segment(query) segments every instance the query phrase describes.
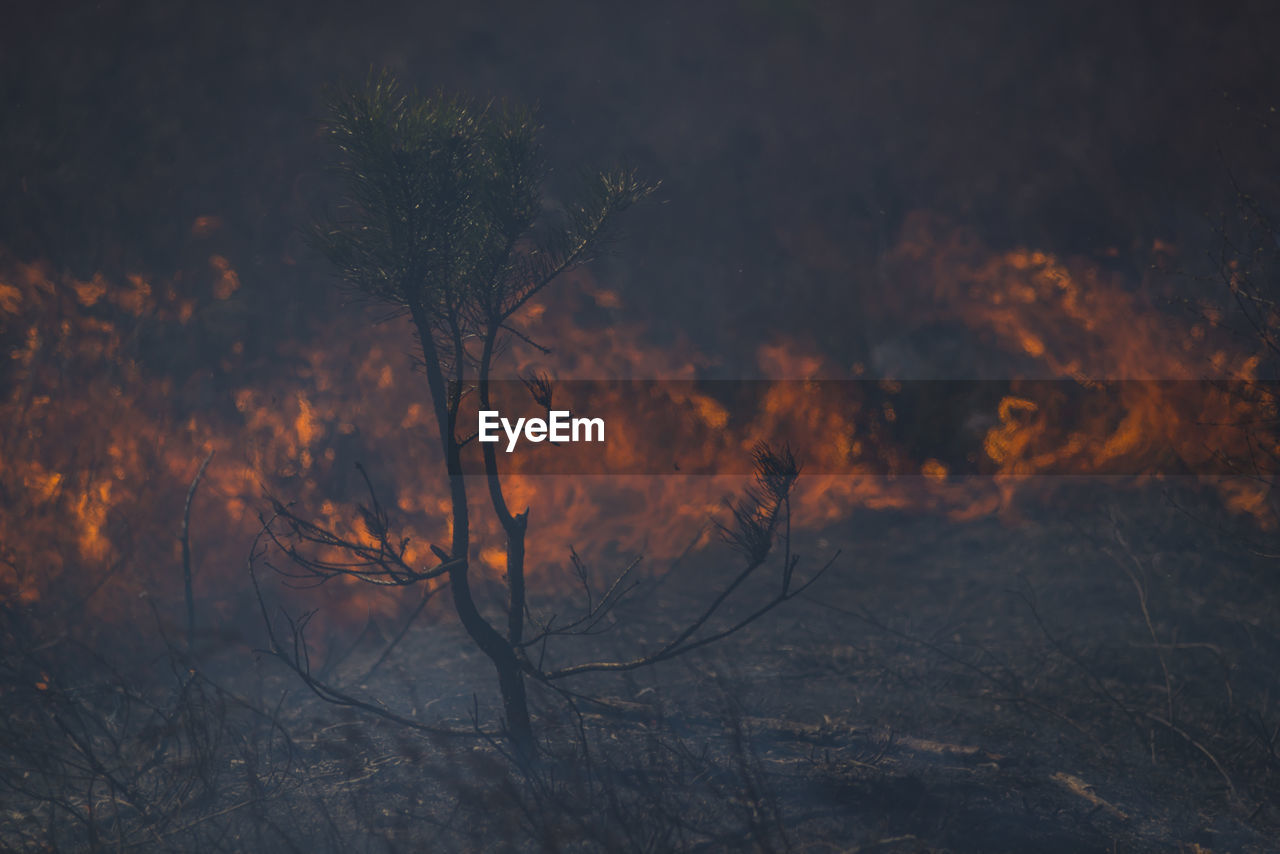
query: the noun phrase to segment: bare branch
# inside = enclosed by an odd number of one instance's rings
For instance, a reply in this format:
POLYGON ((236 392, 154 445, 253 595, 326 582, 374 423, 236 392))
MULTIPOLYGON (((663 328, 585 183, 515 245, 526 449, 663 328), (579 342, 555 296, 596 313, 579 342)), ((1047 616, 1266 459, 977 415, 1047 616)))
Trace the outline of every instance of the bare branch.
POLYGON ((188 653, 194 645, 195 624, 195 613, 189 532, 190 513, 195 493, 209 463, 214 455, 214 451, 210 451, 199 466, 186 494, 180 538, 181 542, 184 589, 187 623, 187 634, 186 639, 188 653))
POLYGON ((428 725, 390 710, 379 704, 364 700, 345 692, 313 675, 309 648, 306 638, 306 628, 316 612, 307 612, 296 618, 282 611, 283 617, 289 628, 287 643, 281 643, 268 612, 255 567, 256 558, 261 556, 260 539, 267 529, 264 527, 250 552, 247 567, 254 593, 268 635, 269 649, 263 650, 296 674, 319 699, 331 704, 357 709, 412 729, 436 735, 461 736, 485 735, 474 729, 458 729, 428 725))
POLYGON ((339 576, 352 577, 369 583, 387 586, 405 586, 431 580, 445 575, 466 560, 442 557, 439 565, 429 568, 412 567, 405 558, 410 540, 406 537, 396 539, 392 532, 390 521, 363 466, 357 465, 369 494, 369 504, 357 506, 366 533, 372 542, 345 536, 300 516, 288 505, 268 495, 273 514, 269 522, 263 518, 265 535, 289 560, 291 568, 272 567, 292 580, 310 585, 321 584, 339 576))

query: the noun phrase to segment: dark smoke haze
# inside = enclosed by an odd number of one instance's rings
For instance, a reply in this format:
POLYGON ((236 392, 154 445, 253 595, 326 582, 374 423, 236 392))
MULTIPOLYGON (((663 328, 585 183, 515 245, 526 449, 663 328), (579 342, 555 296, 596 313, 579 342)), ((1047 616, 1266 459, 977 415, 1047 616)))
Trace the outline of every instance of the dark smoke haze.
POLYGON ((845 365, 863 357, 884 333, 864 318, 882 284, 876 264, 910 211, 925 209, 973 228, 994 247, 1018 245, 1101 258, 1138 278, 1154 240, 1179 242, 1195 260, 1208 236, 1207 220, 1229 197, 1228 167, 1242 183, 1263 181, 1275 150, 1257 119, 1270 117, 1279 80, 1273 4, 962 3, 858 3, 763 0, 717 3, 400 3, 184 3, 107 1, 10 9, 0 44, 5 106, 0 133, 0 242, 22 258, 43 257, 75 273, 143 271, 161 275, 181 266, 192 220, 206 214, 224 219, 242 277, 258 303, 232 326, 269 307, 277 323, 325 281, 295 237, 325 186, 315 131, 322 85, 362 77, 371 66, 390 66, 420 86, 539 104, 558 181, 580 164, 626 159, 663 184, 660 199, 628 220, 625 249, 600 274, 640 312, 659 340, 683 330, 732 365, 764 330, 803 334, 845 365))

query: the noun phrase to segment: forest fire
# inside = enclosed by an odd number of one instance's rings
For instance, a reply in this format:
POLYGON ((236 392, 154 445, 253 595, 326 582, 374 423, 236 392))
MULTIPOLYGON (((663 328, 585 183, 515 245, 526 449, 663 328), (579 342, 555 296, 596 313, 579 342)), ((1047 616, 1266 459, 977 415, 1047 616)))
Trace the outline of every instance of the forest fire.
MULTIPOLYGON (((1166 474, 1259 474, 1275 456, 1274 440, 1251 429, 1274 420, 1276 401, 1273 386, 1258 381, 1259 353, 1238 351, 1238 341, 1223 341, 1210 326, 1211 308, 1200 321, 1188 323, 1141 300, 1120 278, 1083 263, 1068 263, 1047 253, 1023 250, 992 254, 961 230, 946 231, 928 217, 918 216, 909 222, 895 256, 913 283, 926 290, 933 312, 957 316, 970 328, 992 337, 1008 353, 1023 355, 1026 374, 1070 381, 1057 386, 1031 383, 1041 394, 1031 401, 1019 395, 1020 382, 1015 381, 997 410, 998 422, 986 433, 985 452, 1000 474, 1025 475, 1066 470, 1081 475, 1104 473, 1119 460, 1129 461, 1130 471, 1166 474), (1064 390, 1104 386, 1115 389, 1105 408, 1073 412, 1064 390)), ((1268 487, 1260 480, 1218 482, 1229 506, 1267 526, 1273 522, 1267 503, 1268 487)))
MULTIPOLYGON (((503 367, 509 381, 538 370, 555 380, 658 380, 640 400, 626 383, 596 387, 595 405, 615 418, 639 420, 661 411, 677 413, 695 432, 674 451, 653 428, 617 434, 598 455, 599 467, 570 475, 534 474, 516 458, 505 478, 512 507, 531 507, 530 570, 554 578, 572 546, 587 558, 640 552, 659 562, 709 538, 707 521, 745 484, 742 462, 759 440, 789 441, 807 468, 796 497, 796 522, 813 530, 847 518, 858 508, 920 510, 965 519, 1000 511, 1036 473, 1203 473, 1226 458, 1246 458, 1250 437, 1239 427, 1271 412, 1274 398, 1194 381, 1206 376, 1246 383, 1256 378, 1257 357, 1212 346, 1204 328, 1143 304, 1117 276, 1033 250, 994 251, 925 217, 914 217, 889 263, 914 296, 912 323, 949 316, 1018 359, 1027 375, 999 378, 1006 389, 987 411, 972 412, 981 454, 960 474, 945 459, 914 455, 899 381, 825 387, 810 381, 853 378, 798 342, 775 340, 758 349, 760 379, 748 412, 697 383, 709 360, 689 344, 654 349, 633 322, 593 328, 573 322, 584 299, 614 311, 624 300, 578 273, 545 303, 527 310, 521 335, 550 347, 549 353, 516 341, 503 367), (1082 408, 1072 389, 1109 389, 1082 408), (850 398, 849 389, 875 389, 876 395, 850 398), (653 474, 610 475, 628 467, 653 474)), ((410 369, 412 342, 405 324, 364 325, 359 317, 340 317, 309 342, 281 341, 274 371, 244 364, 242 342, 226 342, 211 384, 149 355, 148 342, 181 336, 205 305, 234 299, 242 284, 231 260, 211 255, 200 296, 142 278, 74 280, 36 264, 9 263, 0 277, 0 317, 10 353, 0 465, 4 493, 2 582, 5 597, 30 603, 57 589, 89 597, 99 615, 118 614, 143 591, 171 591, 179 578, 181 500, 202 458, 214 454, 193 509, 193 537, 204 595, 237 588, 265 492, 296 503, 333 530, 365 538, 353 506, 366 498, 353 463, 363 462, 384 503, 399 512, 411 564, 430 562, 429 545, 446 537, 447 497, 422 379, 410 369)), ((1234 480, 1220 488, 1232 509, 1268 522, 1265 485, 1234 480)), ((477 512, 479 562, 499 572, 504 558, 496 522, 477 512)), ((397 610, 399 601, 351 584, 340 596, 354 614, 397 610)), ((213 218, 201 218, 196 233, 217 229, 213 218)))
POLYGON ((1280 193, 1273 5, 1052 3, 974 10, 945 4, 754 0, 727 4, 28 3, 5 17, 0 187, 0 851, 359 851, 1272 851, 1280 834, 1280 193))

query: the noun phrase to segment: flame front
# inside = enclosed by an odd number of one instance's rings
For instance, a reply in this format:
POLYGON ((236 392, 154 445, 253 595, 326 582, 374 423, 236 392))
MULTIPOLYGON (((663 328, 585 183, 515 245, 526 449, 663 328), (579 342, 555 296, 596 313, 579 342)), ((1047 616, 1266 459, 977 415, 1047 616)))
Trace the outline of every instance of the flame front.
MULTIPOLYGON (((308 342, 282 341, 266 365, 248 363, 243 342, 231 341, 217 358, 183 368, 156 356, 211 306, 235 300, 244 286, 231 259, 214 254, 183 288, 138 276, 82 281, 55 275, 45 266, 9 262, 0 273, 0 333, 10 353, 0 443, 0 484, 7 510, 0 518, 0 585, 10 601, 35 602, 58 590, 76 590, 104 617, 130 618, 142 591, 171 591, 180 577, 179 525, 186 490, 203 456, 216 453, 193 509, 193 529, 205 595, 242 588, 241 571, 265 491, 297 502, 321 522, 354 537, 367 536, 352 509, 364 486, 351 465, 362 460, 409 540, 409 561, 432 563, 428 544, 448 541, 448 496, 423 378, 411 369, 412 338, 404 325, 369 326, 358 316, 337 317, 308 342)), ((570 545, 590 560, 640 552, 660 562, 708 539, 707 521, 746 483, 742 475, 689 476, 679 470, 736 471, 756 441, 786 437, 811 472, 801 478, 795 501, 796 524, 814 531, 846 519, 860 508, 916 510, 967 519, 1007 508, 1030 474, 1067 469, 1087 475, 1123 461, 1136 472, 1172 450, 1189 472, 1215 456, 1244 454, 1250 438, 1238 426, 1274 412, 1272 397, 1221 392, 1180 399, 1177 384, 1121 383, 1107 406, 1086 411, 1022 378, 1009 376, 1008 394, 981 417, 983 468, 995 477, 954 478, 937 458, 914 459, 901 443, 892 383, 878 401, 823 400, 804 380, 846 377, 819 352, 780 338, 758 348, 757 371, 771 383, 745 418, 686 383, 672 383, 662 405, 685 413, 704 438, 681 451, 699 458, 672 461, 671 474, 627 476, 503 474, 511 507, 531 507, 529 567, 546 584, 564 578, 570 545), (1223 425, 1206 443, 1203 424, 1223 425)), ((1258 354, 1231 351, 1204 328, 1142 302, 1123 281, 1092 266, 1030 249, 990 252, 969 234, 914 216, 887 265, 913 299, 898 320, 959 319, 975 336, 1017 357, 1028 376, 1088 385, 1123 379, 1192 380, 1208 375, 1249 382, 1258 374, 1258 354)), ((573 325, 578 299, 617 315, 623 299, 577 272, 546 305, 533 306, 521 332, 554 348, 550 356, 516 343, 505 366, 509 378, 540 368, 560 379, 695 379, 711 361, 688 342, 655 349, 637 324, 621 322, 594 329, 573 325)), ((479 483, 473 489, 476 563, 498 573, 504 564, 503 541, 479 483)), ((641 431, 605 447, 612 460, 654 460, 669 452, 658 435, 641 431)), ((1219 486, 1230 507, 1266 521, 1266 483, 1233 481, 1219 486)), ((336 597, 352 615, 399 609, 399 601, 352 581, 336 597)), ((611 412, 643 414, 655 401, 605 400, 611 412)), ((204 217, 196 232, 214 228, 204 217)))

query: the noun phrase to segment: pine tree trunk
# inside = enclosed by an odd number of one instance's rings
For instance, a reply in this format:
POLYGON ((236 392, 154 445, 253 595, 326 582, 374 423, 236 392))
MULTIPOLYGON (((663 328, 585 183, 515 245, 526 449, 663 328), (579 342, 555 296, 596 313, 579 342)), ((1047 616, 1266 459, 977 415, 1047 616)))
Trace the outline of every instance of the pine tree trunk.
POLYGON ((411 316, 417 328, 450 483, 453 527, 450 557, 463 561, 449 572, 451 595, 460 621, 470 637, 495 665, 502 697, 508 738, 521 761, 532 759, 536 748, 528 708, 523 672, 512 644, 498 633, 478 611, 470 588, 467 560, 470 548, 469 519, 465 480, 461 470, 460 447, 453 433, 453 426, 449 421, 446 385, 428 319, 421 305, 410 304, 411 316))
POLYGON ((530 760, 535 756, 536 746, 529 713, 524 675, 513 655, 510 661, 495 661, 503 703, 508 737, 519 758, 523 761, 530 760))

